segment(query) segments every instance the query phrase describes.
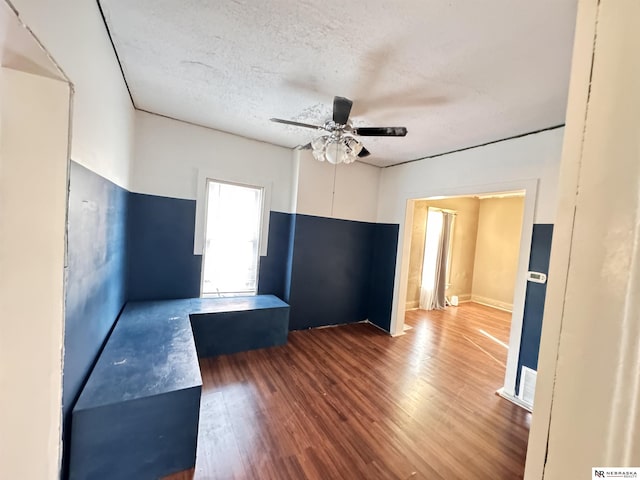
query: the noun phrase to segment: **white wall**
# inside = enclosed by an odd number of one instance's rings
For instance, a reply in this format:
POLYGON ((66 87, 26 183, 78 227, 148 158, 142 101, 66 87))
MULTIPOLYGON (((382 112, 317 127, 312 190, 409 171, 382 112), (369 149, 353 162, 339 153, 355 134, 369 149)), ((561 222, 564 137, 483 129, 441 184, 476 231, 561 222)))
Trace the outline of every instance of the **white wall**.
POLYGON ((530 479, 588 478, 592 467, 640 467, 640 142, 640 92, 637 87, 640 80, 640 57, 636 54, 640 40, 640 3, 636 0, 581 0, 579 5, 567 120, 567 132, 563 153, 557 228, 554 234, 534 409, 525 476, 530 479))
MULTIPOLYGON (((406 279, 403 272, 408 271, 408 262, 403 255, 410 247, 410 242, 404 239, 405 224, 413 217, 413 210, 406 207, 408 199, 527 189, 521 246, 528 251, 530 244, 532 223, 554 223, 557 195, 558 172, 564 128, 556 129, 429 159, 383 169, 380 182, 377 221, 384 223, 396 223, 400 225, 392 313, 392 335, 401 333, 404 306, 399 301, 406 296, 406 279), (531 202, 531 195, 535 195, 535 200, 531 202)), ((516 288, 514 303, 514 316, 521 318, 520 309, 524 308, 524 285, 519 282, 516 288)), ((518 278, 526 271, 528 260, 521 255, 518 270, 518 278)), ((514 384, 516 375, 507 368, 508 384, 514 384)), ((519 344, 519 334, 512 339, 513 344, 519 344)), ((517 364, 517 353, 513 355, 517 364)), ((516 333, 512 328, 512 336, 516 333)))
POLYGON ((504 182, 527 179, 538 179, 538 195, 535 211, 535 223, 553 223, 555 218, 558 175, 564 128, 556 129, 442 156, 383 169, 380 186, 380 194, 378 202, 378 222, 400 223, 404 218, 407 198, 416 198, 428 191, 430 196, 436 196, 443 190, 468 186, 477 187, 489 187, 504 182))
MULTIPOLYGON (((131 188, 133 192, 185 199, 197 200, 196 229, 194 253, 202 253, 205 183, 206 178, 266 187, 267 210, 360 221, 375 222, 377 213, 377 200, 380 168, 357 162, 353 164, 335 166, 315 160, 308 151, 297 151, 136 110, 135 143, 135 160, 132 167, 131 188)), ((262 247, 266 249, 266 242, 262 241, 262 247)), ((262 233, 265 241, 267 232, 262 233)))
POLYGON ((289 149, 215 130, 194 125, 136 110, 136 127, 135 160, 132 172, 131 191, 175 198, 196 199, 198 195, 198 172, 203 171, 211 174, 216 179, 257 185, 272 184, 271 210, 291 212, 292 155, 289 149))
POLYGON ((64 310, 63 284, 64 280, 66 202, 67 196, 68 138, 70 89, 68 83, 3 68, 0 75, 1 120, 0 145, 0 312, 0 383, 3 392, 0 396, 0 479, 57 479, 59 469, 62 385, 62 353, 64 310))
POLYGON ((347 165, 335 165, 315 160, 309 150, 295 151, 294 158, 297 163, 296 170, 298 172, 295 208, 296 213, 349 220, 368 222, 375 222, 377 213, 377 201, 381 168, 358 162, 347 165))
POLYGON ((96 1, 58 0, 11 0, 22 20, 34 33, 74 85, 71 155, 72 159, 126 189, 129 185, 130 167, 133 142, 134 118, 132 105, 96 1))
MULTIPOLYGON (((131 191, 141 193, 197 201, 194 252, 201 255, 203 246, 206 185, 206 178, 263 187, 265 191, 265 215, 270 210, 288 213, 292 211, 293 158, 292 150, 258 141, 136 110, 135 157, 132 170, 131 191)), ((268 230, 268 223, 264 222, 261 243, 261 256, 266 254, 268 230)))

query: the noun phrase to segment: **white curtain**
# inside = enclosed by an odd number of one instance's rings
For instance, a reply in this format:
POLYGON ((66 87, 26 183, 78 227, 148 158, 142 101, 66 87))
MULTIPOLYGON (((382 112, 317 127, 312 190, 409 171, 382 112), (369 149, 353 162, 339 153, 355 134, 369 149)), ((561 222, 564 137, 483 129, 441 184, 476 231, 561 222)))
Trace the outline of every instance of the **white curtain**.
POLYGON ((445 308, 446 303, 445 294, 447 278, 447 268, 449 247, 453 214, 429 208, 427 218, 422 276, 420 295, 419 308, 429 310, 445 308))

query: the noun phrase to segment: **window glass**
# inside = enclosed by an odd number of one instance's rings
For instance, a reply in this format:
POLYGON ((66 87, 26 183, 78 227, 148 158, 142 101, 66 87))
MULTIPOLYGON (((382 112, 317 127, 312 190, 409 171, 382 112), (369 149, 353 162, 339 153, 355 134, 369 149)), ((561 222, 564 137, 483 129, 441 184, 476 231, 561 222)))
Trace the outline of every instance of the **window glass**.
POLYGON ((263 188, 246 186, 208 180, 207 191, 207 207, 203 267, 202 294, 206 296, 255 294, 257 290, 259 252, 259 244, 261 225, 263 188))

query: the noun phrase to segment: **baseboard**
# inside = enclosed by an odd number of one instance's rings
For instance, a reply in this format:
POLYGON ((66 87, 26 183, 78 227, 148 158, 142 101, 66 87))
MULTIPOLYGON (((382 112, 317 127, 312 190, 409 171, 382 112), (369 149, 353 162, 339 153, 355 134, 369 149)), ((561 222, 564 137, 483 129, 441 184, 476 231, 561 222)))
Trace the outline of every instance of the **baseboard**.
POLYGON ((419 301, 413 301, 409 302, 406 302, 405 307, 406 310, 410 310, 417 309, 419 306, 419 301))
POLYGON ((510 395, 504 392, 504 387, 496 391, 496 394, 501 397, 522 408, 532 413, 532 407, 523 401, 519 398, 515 396, 510 395))
POLYGON ((450 294, 452 295, 447 295, 446 297, 448 301, 451 301, 452 297, 457 297, 457 302, 456 306, 461 304, 470 302, 471 300, 471 294, 450 294))
POLYGON ((476 303, 512 313, 513 308, 513 304, 503 302, 493 299, 486 297, 475 295, 472 294, 470 301, 476 303))
POLYGON ((379 326, 367 319, 362 322, 358 322, 361 323, 367 323, 371 325, 390 336, 395 336, 390 333, 390 332, 379 326))
MULTIPOLYGON (((409 301, 411 302, 406 302, 405 306, 405 310, 412 310, 419 309, 419 301, 409 301)), ((466 303, 472 301, 471 299, 472 295, 470 294, 458 294, 458 302, 461 303, 466 303)), ((455 295, 447 295, 448 298, 455 295)))
POLYGON ((312 330, 321 329, 331 328, 362 323, 372 323, 367 319, 359 321, 337 324, 323 325, 312 327, 307 328, 301 330, 314 329, 312 330))

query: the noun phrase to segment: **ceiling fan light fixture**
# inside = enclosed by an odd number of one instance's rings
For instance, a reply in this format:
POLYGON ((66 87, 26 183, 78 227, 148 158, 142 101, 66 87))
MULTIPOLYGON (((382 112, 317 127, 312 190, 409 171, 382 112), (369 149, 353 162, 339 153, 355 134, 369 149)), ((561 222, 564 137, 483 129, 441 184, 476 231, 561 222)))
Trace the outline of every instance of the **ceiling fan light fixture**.
POLYGON ((325 148, 327 144, 331 137, 331 135, 325 132, 320 132, 318 136, 312 139, 311 144, 312 147, 314 151, 317 150, 319 151, 325 148))
POLYGON ((346 152, 341 142, 337 141, 332 141, 327 144, 325 151, 325 157, 328 162, 335 165, 343 162, 346 155, 346 152))
POLYGON ((359 155, 363 148, 363 144, 359 140, 354 137, 350 135, 345 135, 343 138, 348 151, 348 155, 351 160, 349 163, 353 162, 359 155))
POLYGON ((311 141, 312 153, 315 159, 319 161, 325 161, 326 149, 329 142, 331 138, 331 136, 325 132, 323 132, 317 137, 316 137, 311 141))
POLYGON ((339 132, 334 132, 331 134, 322 134, 311 141, 312 153, 315 159, 321 161, 326 161, 334 165, 341 163, 349 164, 355 161, 362 150, 363 146, 356 138, 350 135, 346 135, 339 132))
MULTIPOLYGON (((310 144, 314 158, 319 161, 326 161, 335 165, 342 163, 348 164, 353 162, 359 157, 366 157, 372 154, 363 146, 358 137, 362 136, 405 137, 408 130, 404 127, 366 127, 354 128, 349 118, 353 102, 347 98, 336 96, 333 103, 333 116, 321 126, 276 118, 270 118, 274 122, 299 127, 317 130, 317 135, 310 144)), ((310 145, 305 145, 302 149, 308 149, 310 145)))

